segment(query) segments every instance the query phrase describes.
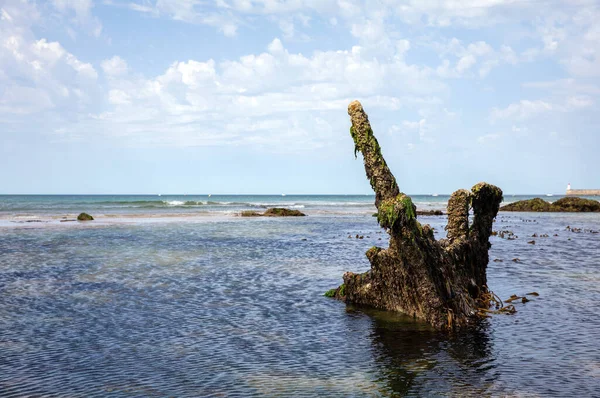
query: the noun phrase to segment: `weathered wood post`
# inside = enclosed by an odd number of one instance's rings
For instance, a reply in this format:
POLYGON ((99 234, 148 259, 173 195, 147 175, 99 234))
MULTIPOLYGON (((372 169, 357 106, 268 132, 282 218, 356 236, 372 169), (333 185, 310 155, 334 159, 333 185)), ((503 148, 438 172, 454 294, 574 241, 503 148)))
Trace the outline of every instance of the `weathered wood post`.
POLYGON ((348 108, 352 124, 350 131, 355 144, 355 150, 363 154, 366 174, 376 195, 375 204, 378 210, 378 223, 390 233, 389 248, 372 247, 366 254, 371 264, 371 269, 363 274, 346 273, 343 277, 345 283, 329 294, 347 302, 400 312, 422 319, 441 329, 466 326, 482 306, 489 305, 486 272, 488 261, 489 240, 492 230, 492 224, 502 200, 502 192, 498 187, 485 183, 476 184, 470 191, 460 190, 453 193, 448 203, 447 239, 436 241, 429 225, 421 225, 417 220, 416 209, 410 197, 401 192, 381 153, 381 149, 372 131, 367 115, 358 101, 353 101, 348 108), (474 213, 472 224, 469 226, 469 211, 471 207, 474 213))

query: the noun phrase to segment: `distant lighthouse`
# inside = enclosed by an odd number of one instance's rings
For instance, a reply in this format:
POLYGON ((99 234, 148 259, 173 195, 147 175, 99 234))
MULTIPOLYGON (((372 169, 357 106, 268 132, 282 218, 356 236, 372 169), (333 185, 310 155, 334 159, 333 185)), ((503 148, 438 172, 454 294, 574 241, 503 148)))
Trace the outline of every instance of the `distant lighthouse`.
POLYGON ((570 191, 571 189, 571 185, 569 182, 567 186, 567 191, 570 191))

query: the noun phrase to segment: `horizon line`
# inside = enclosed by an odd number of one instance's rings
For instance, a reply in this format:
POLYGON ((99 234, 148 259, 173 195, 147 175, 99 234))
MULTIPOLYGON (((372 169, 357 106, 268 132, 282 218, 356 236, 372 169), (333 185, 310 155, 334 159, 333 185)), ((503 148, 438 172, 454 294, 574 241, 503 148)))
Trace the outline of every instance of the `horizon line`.
MULTIPOLYGON (((0 196, 118 196, 205 196, 283 196, 281 197, 290 196, 375 196, 375 193, 286 193, 201 193, 139 193, 0 193, 0 196)), ((566 196, 566 193, 505 193, 504 196, 534 196, 539 195, 543 196, 552 195, 562 195, 566 196)), ((451 196, 452 193, 414 193, 405 195, 412 196, 451 196)))

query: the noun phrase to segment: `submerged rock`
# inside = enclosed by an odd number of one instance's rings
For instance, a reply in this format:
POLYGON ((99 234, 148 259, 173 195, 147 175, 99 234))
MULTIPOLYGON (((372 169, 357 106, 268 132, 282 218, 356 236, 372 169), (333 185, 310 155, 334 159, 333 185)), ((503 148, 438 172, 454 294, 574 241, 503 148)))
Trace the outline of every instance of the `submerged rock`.
POLYGON ((306 215, 298 210, 282 208, 268 208, 263 215, 264 216, 279 217, 288 217, 290 216, 295 217, 302 216, 306 216, 306 215))
POLYGON ((500 208, 500 211, 509 211, 532 212, 545 212, 550 211, 550 203, 545 201, 540 198, 519 201, 504 206, 500 208))
POLYGON ((595 200, 581 198, 575 197, 564 197, 551 204, 553 211, 570 212, 600 212, 600 202, 595 200))
POLYGON ((371 270, 361 274, 346 272, 343 277, 344 283, 335 290, 329 291, 326 295, 354 304, 401 312, 426 321, 438 329, 450 329, 467 325, 471 319, 490 305, 491 295, 487 288, 486 268, 489 261, 488 252, 492 225, 502 199, 502 192, 498 187, 485 183, 476 184, 470 191, 462 190, 453 193, 448 204, 448 215, 447 238, 435 241, 433 229, 428 225, 421 225, 417 220, 418 213, 410 197, 401 192, 381 153, 381 149, 373 133, 367 116, 359 102, 354 100, 348 109, 352 124, 350 132, 355 144, 355 152, 362 152, 366 174, 376 195, 375 201, 378 223, 390 233, 389 247, 385 249, 374 246, 365 253, 371 264, 371 270), (471 207, 474 213, 473 220, 469 223, 469 211, 471 207))
POLYGON ((546 201, 540 198, 536 198, 528 200, 524 200, 506 205, 500 208, 500 211, 527 212, 600 212, 600 202, 593 200, 574 197, 564 197, 552 203, 546 201))
POLYGON ((78 221, 91 221, 95 219, 90 215, 86 213, 80 213, 77 218, 78 221))
POLYGON ((293 217, 306 216, 305 214, 297 210, 282 208, 268 208, 264 213, 260 213, 255 211, 242 211, 240 215, 243 217, 260 217, 264 216, 269 217, 293 217))
POLYGON ((240 215, 240 216, 245 217, 259 217, 263 215, 264 214, 254 211, 242 211, 240 215))

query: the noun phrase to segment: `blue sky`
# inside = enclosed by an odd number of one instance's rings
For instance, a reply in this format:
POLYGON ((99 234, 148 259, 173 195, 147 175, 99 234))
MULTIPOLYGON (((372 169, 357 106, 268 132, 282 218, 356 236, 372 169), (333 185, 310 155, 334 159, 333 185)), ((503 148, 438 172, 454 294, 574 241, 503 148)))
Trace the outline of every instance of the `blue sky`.
POLYGON ((484 180, 500 186, 507 193, 562 193, 570 181, 574 188, 600 188, 599 123, 600 61, 600 5, 597 1, 435 0, 107 0, 58 0, 46 1, 0 0, 0 193, 371 193, 360 158, 354 159, 346 105, 356 98, 363 103, 385 156, 404 193, 449 193, 484 180))

